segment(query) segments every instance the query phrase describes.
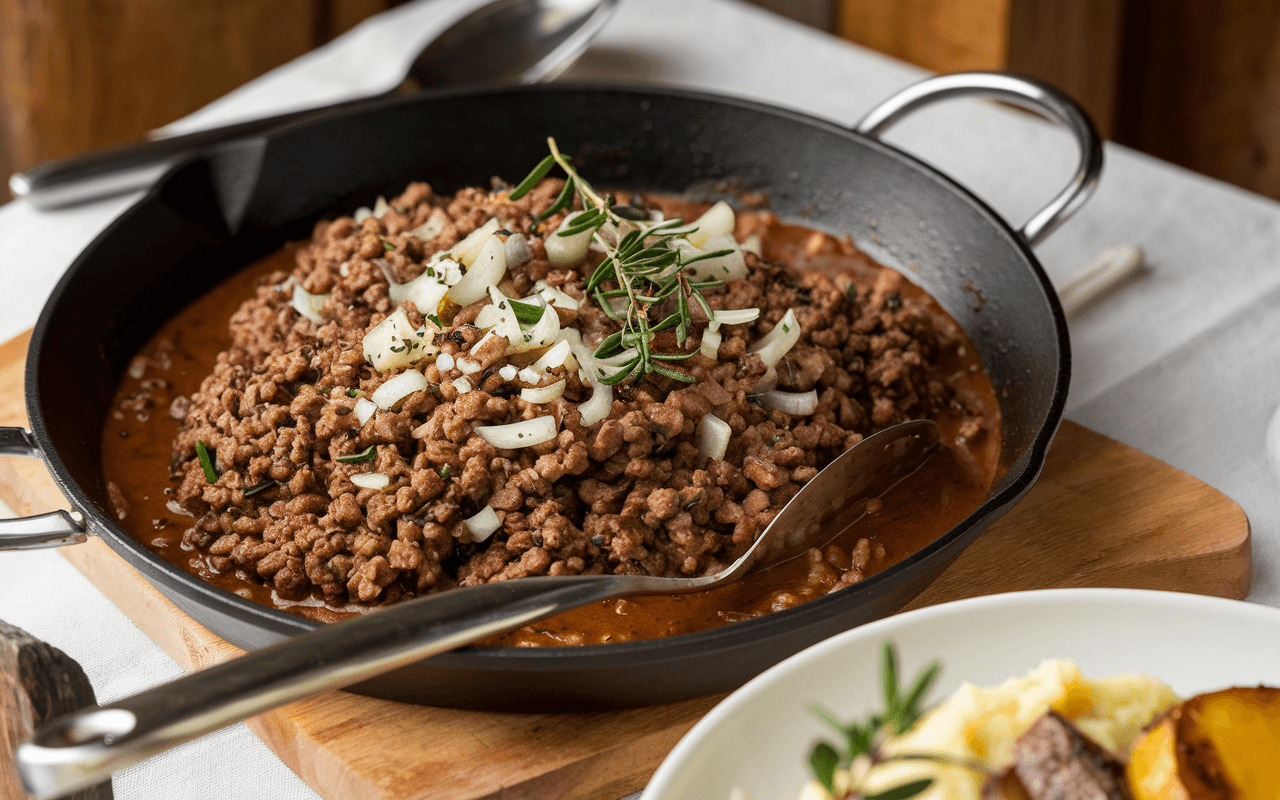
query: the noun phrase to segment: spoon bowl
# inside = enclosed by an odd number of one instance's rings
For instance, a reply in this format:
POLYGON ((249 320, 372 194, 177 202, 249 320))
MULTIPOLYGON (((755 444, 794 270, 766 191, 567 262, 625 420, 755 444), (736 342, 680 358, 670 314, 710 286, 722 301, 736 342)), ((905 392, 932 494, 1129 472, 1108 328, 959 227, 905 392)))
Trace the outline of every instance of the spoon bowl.
POLYGON ((435 655, 593 602, 626 595, 691 592, 729 583, 754 570, 764 569, 826 544, 865 512, 867 505, 920 467, 937 448, 940 434, 935 423, 925 420, 898 424, 863 440, 823 469, 780 511, 744 554, 716 574, 687 578, 600 575, 525 578, 464 588, 410 600, 304 634, 103 707, 90 707, 45 724, 16 749, 15 759, 27 791, 35 798, 55 797, 105 781, 111 773, 235 722, 326 689, 340 688, 435 655))

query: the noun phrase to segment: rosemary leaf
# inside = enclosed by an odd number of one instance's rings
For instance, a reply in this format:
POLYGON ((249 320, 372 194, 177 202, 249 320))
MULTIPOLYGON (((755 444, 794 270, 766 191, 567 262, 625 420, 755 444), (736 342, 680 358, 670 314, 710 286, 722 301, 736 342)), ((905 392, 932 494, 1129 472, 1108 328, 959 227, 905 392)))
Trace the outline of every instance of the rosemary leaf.
POLYGON ((244 497, 248 498, 260 493, 276 485, 276 481, 270 479, 251 488, 244 492, 244 497))
POLYGON ((360 453, 337 457, 335 460, 342 463, 358 463, 371 460, 376 456, 375 445, 371 445, 360 453))
POLYGON ((809 756, 809 769, 814 778, 830 793, 834 793, 834 776, 839 763, 839 757, 835 750, 829 743, 823 741, 816 744, 812 749, 809 756))
POLYGON ((927 790, 933 783, 932 779, 922 779, 894 787, 879 793, 863 795, 863 800, 906 800, 927 790))
POLYGON ((546 307, 514 300, 508 300, 511 308, 518 322, 523 325, 533 325, 539 322, 546 310, 546 307))
POLYGON ((197 439, 196 446, 196 450, 198 459, 208 483, 213 484, 218 480, 218 475, 214 467, 212 458, 208 449, 203 441, 197 439))
POLYGON ((508 200, 518 200, 535 187, 548 173, 555 164, 554 157, 548 154, 508 195, 508 200))

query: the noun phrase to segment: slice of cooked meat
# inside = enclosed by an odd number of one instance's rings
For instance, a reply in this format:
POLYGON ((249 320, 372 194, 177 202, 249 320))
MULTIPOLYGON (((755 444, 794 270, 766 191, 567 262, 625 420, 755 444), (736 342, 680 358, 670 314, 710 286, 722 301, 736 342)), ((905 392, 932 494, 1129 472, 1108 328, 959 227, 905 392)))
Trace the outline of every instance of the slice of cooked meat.
MULTIPOLYGON (((1012 776, 998 776, 987 782, 1007 786, 1010 782, 1009 777, 1014 777, 1028 800, 1133 800, 1124 778, 1124 765, 1105 749, 1087 737, 1068 720, 1051 709, 1019 737, 1015 745, 1012 776)), ((1003 794, 988 794, 985 786, 983 800, 1017 800, 1020 795, 1007 791, 1003 794)))

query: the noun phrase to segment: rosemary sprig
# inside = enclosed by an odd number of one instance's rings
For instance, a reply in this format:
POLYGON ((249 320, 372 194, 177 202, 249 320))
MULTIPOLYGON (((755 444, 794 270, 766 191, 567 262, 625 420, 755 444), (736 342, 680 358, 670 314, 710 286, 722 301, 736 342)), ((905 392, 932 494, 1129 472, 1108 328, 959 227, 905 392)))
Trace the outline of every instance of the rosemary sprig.
POLYGON ((217 482, 218 478, 209 450, 202 440, 197 440, 196 445, 196 450, 198 459, 208 483, 212 484, 217 482))
MULTIPOLYGON (((883 753, 883 746, 888 736, 901 734, 911 729, 923 714, 921 703, 937 677, 940 667, 938 662, 930 663, 905 693, 900 689, 897 672, 897 654, 893 643, 886 641, 883 647, 881 672, 885 707, 884 712, 872 716, 864 722, 841 723, 829 712, 817 705, 810 710, 843 736, 843 742, 838 745, 822 739, 814 745, 809 756, 810 771, 817 781, 834 794, 834 777, 837 769, 849 769, 857 757, 866 756, 872 765, 892 760, 927 760, 948 761, 941 757, 917 755, 888 756, 883 753)), ((876 794, 867 794, 854 785, 851 796, 869 800, 905 800, 926 790, 932 783, 932 779, 922 779, 897 786, 876 794)))
POLYGON ((697 230, 677 218, 649 224, 646 213, 629 206, 615 205, 611 196, 602 196, 580 175, 559 150, 553 137, 547 139, 550 152, 508 196, 514 201, 529 191, 557 165, 566 173, 566 184, 552 204, 535 218, 539 221, 578 203, 582 210, 558 235, 567 237, 590 231, 592 240, 605 252, 605 258, 585 282, 585 291, 610 318, 620 323, 620 329, 603 340, 592 354, 600 360, 614 359, 602 381, 611 385, 647 374, 657 374, 690 384, 695 378, 672 364, 692 358, 698 351, 663 353, 653 350, 655 334, 673 329, 680 344, 689 347, 695 325, 691 303, 696 303, 710 319, 711 307, 701 292, 724 284, 718 280, 694 280, 687 268, 701 260, 722 256, 732 251, 704 253, 679 247, 678 240, 697 230))

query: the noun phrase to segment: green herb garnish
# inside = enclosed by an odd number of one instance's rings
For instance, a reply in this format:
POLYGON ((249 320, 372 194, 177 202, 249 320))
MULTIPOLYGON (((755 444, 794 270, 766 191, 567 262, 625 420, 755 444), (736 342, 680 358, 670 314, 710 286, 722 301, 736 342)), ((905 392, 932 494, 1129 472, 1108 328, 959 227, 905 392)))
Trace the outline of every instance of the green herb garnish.
POLYGON ((382 244, 385 251, 391 251, 395 249, 396 245, 385 239, 382 239, 382 244))
POLYGON ((208 449, 203 441, 197 439, 196 446, 197 456, 205 475, 207 482, 211 484, 216 483, 218 476, 208 449))
POLYGON ((546 309, 546 307, 514 300, 508 300, 518 322, 523 325, 534 325, 540 321, 546 309))
POLYGON ((375 456, 375 445, 371 445, 360 453, 337 457, 335 460, 344 463, 357 463, 372 460, 375 456))
POLYGON ((251 488, 244 492, 244 497, 248 498, 260 493, 276 485, 276 481, 272 480, 268 480, 251 488))
POLYGON ((439 473, 441 478, 446 481, 450 479, 452 473, 451 466, 446 464, 444 467, 442 467, 439 473))
POLYGON ((572 207, 576 198, 583 210, 558 236, 572 236, 590 231, 593 241, 604 251, 606 257, 585 282, 585 291, 610 318, 620 323, 622 329, 605 338, 594 351, 595 358, 614 360, 602 382, 612 385, 653 372, 684 383, 694 382, 693 376, 672 366, 672 362, 689 360, 698 352, 658 353, 652 347, 656 333, 674 329, 678 342, 687 347, 695 324, 690 303, 699 304, 709 319, 714 314, 702 291, 723 285, 719 280, 695 281, 686 268, 699 261, 724 255, 732 251, 718 251, 689 257, 674 241, 695 231, 678 218, 646 225, 639 218, 648 216, 629 206, 614 206, 612 197, 600 197, 560 152, 553 138, 547 139, 551 155, 543 159, 509 196, 518 199, 557 165, 566 173, 566 184, 554 202, 535 219, 542 220, 559 211, 572 207), (621 230, 625 221, 629 230, 616 244, 601 236, 600 229, 608 223, 621 230), (670 308, 666 316, 653 323, 649 318, 652 310, 670 308))
POLYGON ((360 396, 361 390, 356 389, 348 389, 346 393, 348 397, 352 398, 356 398, 360 396))
MULTIPOLYGON (((811 711, 843 736, 843 743, 836 744, 822 739, 814 745, 809 756, 809 767, 814 778, 830 792, 834 793, 834 776, 837 769, 849 769, 856 758, 866 755, 873 765, 897 759, 905 760, 922 758, 913 755, 887 756, 882 751, 885 740, 892 735, 900 735, 911 729, 923 714, 921 703, 937 677, 940 669, 939 662, 934 662, 925 669, 905 693, 898 684, 896 651, 892 642, 884 642, 881 670, 885 710, 863 722, 840 723, 831 713, 820 707, 814 706, 811 711)), ((907 783, 876 794, 867 794, 853 786, 854 796, 869 800, 905 800, 926 790, 933 783, 930 778, 907 783)))

